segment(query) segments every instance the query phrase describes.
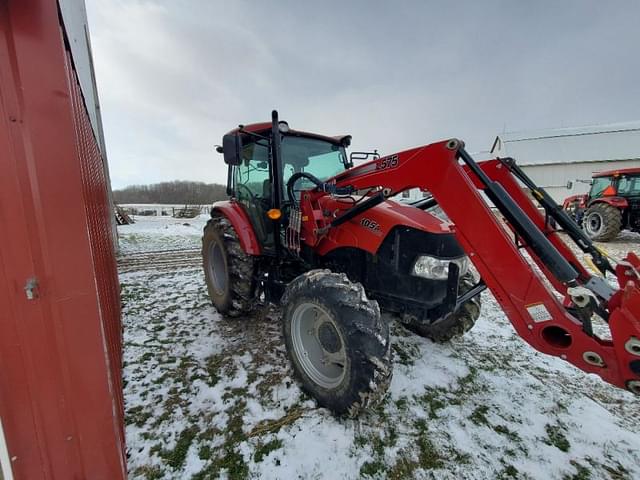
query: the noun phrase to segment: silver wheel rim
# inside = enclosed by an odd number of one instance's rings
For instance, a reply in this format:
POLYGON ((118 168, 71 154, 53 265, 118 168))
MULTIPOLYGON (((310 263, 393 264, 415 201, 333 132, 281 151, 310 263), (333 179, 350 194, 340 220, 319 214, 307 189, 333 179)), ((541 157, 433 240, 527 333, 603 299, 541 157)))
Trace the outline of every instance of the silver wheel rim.
POLYGON ((208 264, 209 276, 212 281, 213 287, 217 294, 222 295, 224 294, 227 282, 226 273, 226 267, 224 259, 224 254, 221 246, 216 242, 212 242, 209 246, 208 264))
POLYGON ((596 212, 593 212, 588 216, 586 224, 588 232, 593 235, 597 235, 601 231, 603 224, 603 220, 600 214, 596 212))
POLYGON ((323 308, 315 304, 306 302, 297 306, 293 313, 291 326, 293 350, 304 372, 313 382, 322 387, 328 389, 334 388, 341 384, 345 376, 347 361, 344 340, 332 316, 323 308))

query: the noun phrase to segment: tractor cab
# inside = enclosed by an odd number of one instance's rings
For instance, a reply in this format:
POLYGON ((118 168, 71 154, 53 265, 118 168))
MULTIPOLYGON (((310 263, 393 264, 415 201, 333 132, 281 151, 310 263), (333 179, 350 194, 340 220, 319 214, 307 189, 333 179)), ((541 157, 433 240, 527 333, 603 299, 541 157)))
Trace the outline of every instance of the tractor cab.
MULTIPOLYGON (((323 182, 352 166, 346 154, 346 148, 350 142, 351 136, 331 137, 289 129, 287 122, 275 123, 262 123, 239 127, 224 136, 222 152, 229 169, 227 189, 228 194, 238 202, 249 218, 258 239, 266 254, 275 249, 281 229, 280 217, 287 214, 289 207, 287 192, 288 182, 294 174, 308 173, 323 182)), ((315 186, 307 179, 303 177, 295 181, 295 192, 315 186)))
POLYGON ((603 197, 620 197, 624 198, 633 197, 640 197, 640 169, 630 169, 611 172, 603 172, 595 175, 592 182, 589 194, 589 201, 603 197))

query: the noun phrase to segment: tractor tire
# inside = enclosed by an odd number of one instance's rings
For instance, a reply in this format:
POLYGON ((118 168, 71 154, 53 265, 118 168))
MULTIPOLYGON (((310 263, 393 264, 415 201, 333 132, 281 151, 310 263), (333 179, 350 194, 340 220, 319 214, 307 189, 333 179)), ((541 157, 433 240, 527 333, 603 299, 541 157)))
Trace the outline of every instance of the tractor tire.
POLYGON ((583 220, 583 227, 588 236, 595 241, 605 242, 610 241, 616 238, 622 229, 622 214, 621 210, 605 203, 600 202, 589 207, 585 213, 583 220))
POLYGON ((312 270, 299 276, 290 283, 282 299, 283 309, 283 330, 286 347, 295 372, 304 390, 316 399, 319 404, 337 413, 354 417, 360 412, 377 404, 383 399, 390 383, 392 372, 388 323, 380 318, 380 312, 377 302, 368 299, 362 284, 350 282, 345 274, 332 272, 328 270, 312 270))
MULTIPOLYGON (((470 330, 474 325, 480 314, 481 308, 481 303, 480 294, 476 296, 461 306, 459 310, 442 318, 432 322, 427 319, 419 319, 413 316, 405 315, 402 319, 402 323, 409 329, 420 336, 428 338, 437 343, 444 343, 461 336, 470 330)), ((470 290, 475 284, 473 277, 469 273, 462 278, 459 288, 459 293, 464 293, 470 290)))
POLYGON ((208 222, 204 229, 202 251, 204 272, 209 295, 218 312, 229 317, 236 317, 248 314, 252 311, 254 302, 253 294, 255 257, 245 253, 240 245, 238 237, 233 227, 225 217, 219 216, 213 216, 208 222))

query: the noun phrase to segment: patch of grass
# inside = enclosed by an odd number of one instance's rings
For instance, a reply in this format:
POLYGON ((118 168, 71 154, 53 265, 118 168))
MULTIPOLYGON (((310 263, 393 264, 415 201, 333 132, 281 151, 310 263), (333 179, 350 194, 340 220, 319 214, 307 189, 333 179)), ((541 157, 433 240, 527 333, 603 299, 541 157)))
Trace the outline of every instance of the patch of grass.
POLYGON ((463 453, 452 447, 447 448, 445 459, 446 457, 456 465, 465 464, 470 464, 473 456, 467 453, 463 453))
POLYGON ((218 428, 214 427, 209 427, 201 432, 198 436, 198 440, 201 441, 212 441, 214 438, 222 433, 218 428))
MULTIPOLYGON (((238 450, 238 445, 248 438, 242 429, 243 423, 243 416, 246 410, 246 401, 240 398, 224 412, 229 416, 225 430, 225 441, 221 448, 213 450, 200 448, 199 455, 209 456, 211 462, 208 466, 193 476, 191 480, 206 480, 219 478, 222 471, 226 471, 226 477, 231 480, 243 480, 249 477, 249 469, 242 454, 238 450), (216 458, 210 458, 217 454, 216 458)), ((209 440, 213 439, 215 435, 221 433, 217 428, 210 428, 200 434, 198 439, 205 440, 209 440)))
POLYGON ((511 431, 507 426, 503 425, 497 425, 492 428, 496 431, 496 432, 507 437, 511 442, 517 443, 521 443, 521 439, 517 432, 511 431))
POLYGON ((413 478, 415 470, 417 470, 419 466, 417 462, 409 458, 404 457, 400 457, 387 473, 387 480, 404 480, 409 478, 413 478))
POLYGON ((366 436, 362 435, 355 435, 353 443, 354 447, 359 448, 357 449, 364 447, 368 442, 368 440, 366 436))
POLYGON ((259 381, 256 386, 256 390, 262 399, 270 399, 272 396, 272 391, 275 386, 280 384, 283 377, 283 373, 279 372, 272 372, 261 376, 259 381))
POLYGON ((198 428, 196 426, 192 426, 180 432, 176 445, 173 450, 166 450, 160 454, 165 458, 167 464, 174 469, 181 467, 184 463, 188 451, 192 443, 198 432, 198 428))
POLYGON ((225 392, 222 397, 223 400, 226 401, 231 399, 236 398, 246 397, 248 393, 247 388, 242 387, 240 388, 233 388, 225 391, 225 392))
POLYGON ((212 451, 210 446, 208 445, 202 445, 199 450, 198 453, 199 458, 203 460, 208 460, 210 459, 212 455, 212 451))
POLYGON ((389 426, 389 428, 387 432, 385 437, 386 443, 389 447, 392 447, 396 445, 398 437, 398 434, 396 430, 393 426, 389 426))
POLYGON ((470 395, 479 391, 483 388, 481 384, 478 383, 478 369, 474 366, 469 366, 469 373, 458 380, 458 388, 450 393, 447 397, 447 403, 451 405, 461 405, 470 395))
POLYGON ((570 448, 570 444, 568 440, 563 433, 564 428, 561 424, 554 425, 548 424, 544 427, 548 437, 545 441, 548 445, 552 445, 564 452, 568 452, 570 448))
POLYGON ((182 397, 178 388, 174 386, 168 392, 168 397, 163 404, 163 413, 154 420, 153 425, 157 427, 164 422, 170 419, 172 414, 175 412, 178 407, 185 405, 187 401, 182 397))
POLYGON ((444 467, 443 458, 429 437, 428 426, 424 419, 418 419, 414 424, 418 432, 418 439, 417 443, 418 449, 418 466, 427 470, 444 467))
POLYGON ((364 462, 360 469, 360 477, 374 477, 379 475, 385 472, 386 467, 383 461, 379 460, 372 461, 364 462))
POLYGON ((217 459, 213 464, 215 471, 226 470, 228 478, 232 480, 243 480, 248 478, 249 470, 242 454, 230 446, 226 446, 223 456, 217 459))
POLYGON ((148 465, 144 465, 135 469, 133 473, 135 477, 143 477, 147 480, 157 480, 163 477, 163 472, 160 466, 156 466, 148 465))
POLYGON ((394 356, 400 364, 408 366, 413 366, 416 360, 419 356, 419 348, 415 345, 410 344, 401 342, 392 343, 391 347, 394 356))
POLYGON ((265 444, 259 444, 256 448, 254 454, 254 458, 255 462, 260 462, 267 456, 272 452, 279 449, 283 447, 283 441, 279 439, 275 439, 270 441, 265 444))
POLYGON ((567 474, 563 475, 563 480, 591 480, 591 472, 588 468, 571 459, 570 464, 576 468, 576 473, 571 475, 567 474))
POLYGON ((519 472, 513 465, 509 464, 507 464, 505 468, 499 473, 498 478, 503 479, 517 479, 518 477, 519 472))
POLYGON ((144 405, 138 405, 131 408, 126 412, 126 424, 133 424, 138 427, 142 427, 146 422, 153 414, 149 411, 145 411, 144 405))
POLYGON ((427 470, 441 468, 444 466, 443 459, 433 443, 432 441, 425 436, 421 436, 418 441, 419 455, 418 457, 420 466, 421 467, 427 470))
POLYGON ((152 455, 156 454, 160 455, 163 450, 162 445, 161 443, 156 443, 151 447, 150 448, 150 454, 152 455))
POLYGON ((442 389, 430 389, 423 395, 416 399, 428 409, 429 419, 435 419, 439 416, 437 414, 438 410, 445 408, 448 403, 441 398, 443 391, 442 389))
POLYGON ((472 422, 477 425, 489 425, 489 422, 486 416, 488 412, 489 408, 485 405, 477 406, 469 417, 472 422))
POLYGON ((408 405, 408 399, 405 395, 396 400, 395 403, 398 410, 402 411, 406 410, 406 409, 408 405))
POLYGON ((153 358, 153 353, 148 351, 149 352, 145 352, 140 358, 140 362, 145 362, 153 358))
POLYGON ((207 382, 209 386, 213 387, 220 381, 223 375, 231 378, 235 375, 237 368, 231 356, 228 352, 224 352, 208 357, 205 362, 205 369, 210 377, 207 382))

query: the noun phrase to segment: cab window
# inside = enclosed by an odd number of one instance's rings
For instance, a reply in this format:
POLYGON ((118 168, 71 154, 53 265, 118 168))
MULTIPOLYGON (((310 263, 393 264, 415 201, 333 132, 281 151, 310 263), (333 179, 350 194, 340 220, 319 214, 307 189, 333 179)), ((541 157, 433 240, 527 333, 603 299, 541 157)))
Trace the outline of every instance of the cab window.
POLYGON ((606 188, 612 185, 612 177, 596 177, 593 181, 590 192, 590 197, 595 198, 602 196, 603 193, 606 188))
POLYGON ((248 200, 250 195, 254 197, 265 198, 270 190, 270 178, 268 158, 268 147, 257 143, 250 143, 243 146, 241 154, 242 163, 234 169, 234 179, 236 195, 239 199, 248 200))
POLYGON ((620 178, 618 185, 618 194, 625 196, 635 196, 640 195, 640 177, 625 177, 620 178))

